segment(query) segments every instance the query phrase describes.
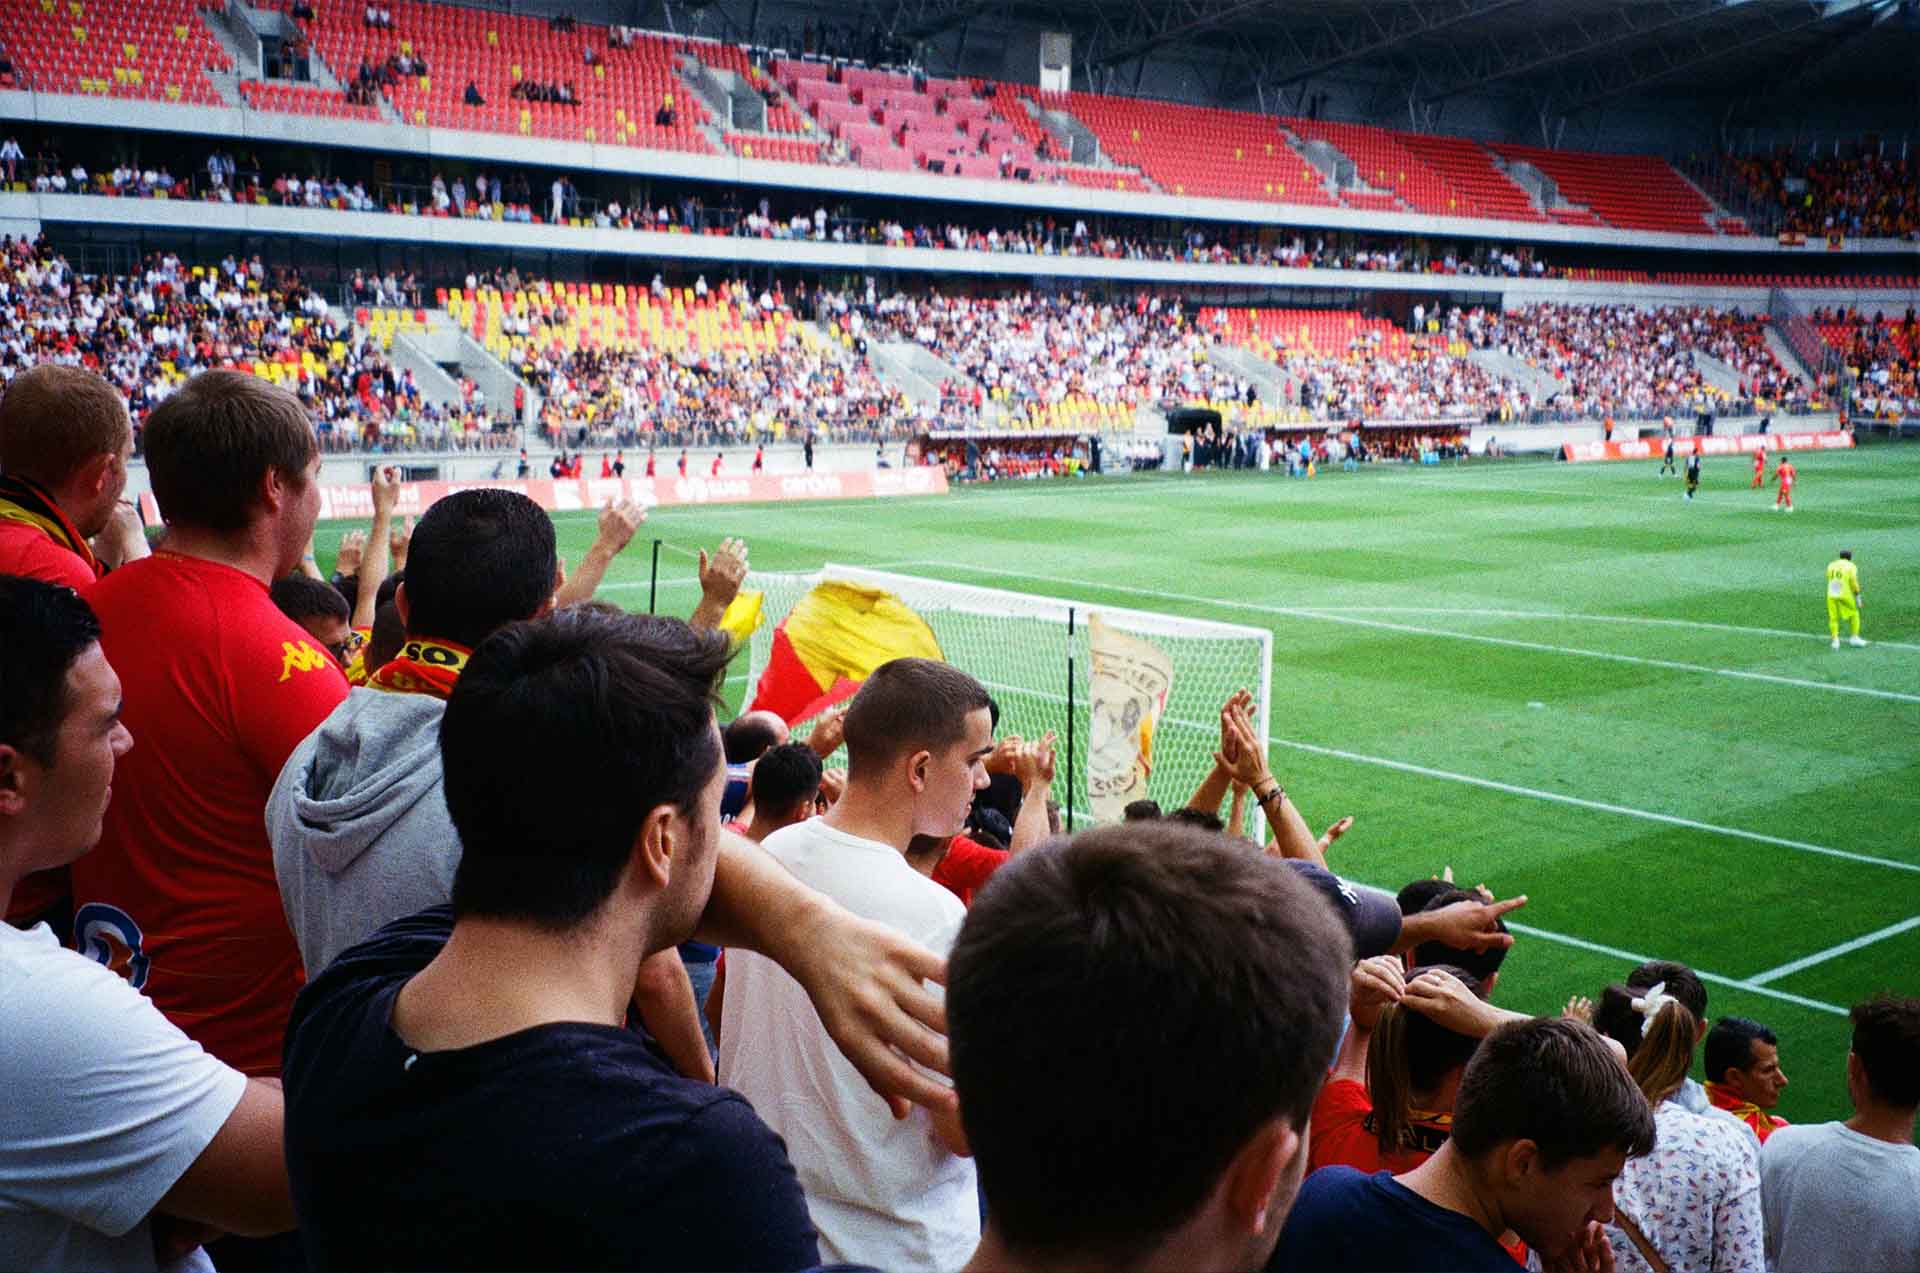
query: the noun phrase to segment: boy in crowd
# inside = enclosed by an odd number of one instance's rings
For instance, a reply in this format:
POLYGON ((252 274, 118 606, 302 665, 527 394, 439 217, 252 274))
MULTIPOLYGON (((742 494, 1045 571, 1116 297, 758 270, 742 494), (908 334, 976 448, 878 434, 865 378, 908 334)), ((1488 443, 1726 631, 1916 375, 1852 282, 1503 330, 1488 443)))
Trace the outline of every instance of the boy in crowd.
POLYGON ((955 1083, 986 1202, 986 1232, 970 1269, 1252 1268, 1269 1256, 1305 1169, 1308 1116, 1339 1031, 1352 948, 1337 918, 1312 888, 1280 864, 1224 836, 1156 820, 1090 831, 1019 855, 980 893, 952 953, 948 1006, 955 1083))
POLYGON ((1654 1147, 1653 1113, 1615 1054, 1592 1028, 1572 1020, 1543 1018, 1505 1024, 1484 1040, 1460 1079, 1450 1139, 1423 1164, 1402 1176, 1329 1166, 1307 1178, 1268 1269, 1340 1269, 1348 1273, 1413 1269, 1512 1272, 1514 1260, 1498 1239, 1509 1229, 1547 1261, 1570 1259, 1597 1262, 1613 1212, 1612 1185, 1628 1158, 1647 1153, 1654 1147))
MULTIPOLYGON (((918 1111, 899 1121, 869 1097, 854 1070, 838 1055, 798 984, 764 957, 729 950, 719 1074, 752 1102, 789 1147, 827 1260, 894 1268, 957 1268, 978 1245, 980 1220, 975 1174, 957 1117, 918 1111)), ((906 856, 916 836, 946 838, 962 830, 975 792, 988 784, 983 760, 993 750, 988 694, 974 678, 946 664, 924 659, 895 659, 872 672, 844 716, 849 769, 845 791, 827 814, 769 836, 764 848, 801 882, 944 957, 958 933, 967 910, 957 897, 916 870, 906 856)))
MULTIPOLYGON (((0 1265, 24 1270, 141 1270, 194 1254, 202 1239, 220 1231, 260 1237, 285 1231, 294 1224, 282 1150, 282 1093, 211 1058, 116 973, 62 947, 44 924, 24 932, 0 924, 0 1090, 6 1093, 0 1132, 0 1265)), ((121 686, 101 650, 96 617, 71 588, 0 574, 0 905, 29 873, 70 864, 98 841, 116 766, 135 741, 121 720, 121 686)))
POLYGON ((1889 1273, 1920 1268, 1920 1149, 1914 1146, 1916 1109, 1920 1109, 1920 998, 1885 995, 1854 1006, 1852 1046, 1846 1061, 1846 1084, 1855 1115, 1846 1121, 1780 1128, 1769 1138, 1760 1156, 1768 1267, 1784 1270, 1827 1268, 1889 1273))
POLYGON ((943 1066, 938 1003, 922 986, 941 961, 807 890, 752 845, 721 831, 718 808, 724 773, 712 705, 729 652, 727 638, 674 620, 579 606, 499 630, 474 650, 447 701, 439 735, 447 806, 462 845, 450 903, 398 921, 341 955, 302 992, 287 1033, 287 1158, 303 1235, 318 1267, 810 1267, 819 1261, 804 1201, 781 1143, 736 1093, 683 1078, 625 1021, 636 967, 694 931, 742 951, 759 950, 794 973, 862 1076, 891 1100, 923 1100, 951 1114, 951 1092, 912 1065, 943 1066), (572 785, 627 797, 553 804, 525 794, 572 785))

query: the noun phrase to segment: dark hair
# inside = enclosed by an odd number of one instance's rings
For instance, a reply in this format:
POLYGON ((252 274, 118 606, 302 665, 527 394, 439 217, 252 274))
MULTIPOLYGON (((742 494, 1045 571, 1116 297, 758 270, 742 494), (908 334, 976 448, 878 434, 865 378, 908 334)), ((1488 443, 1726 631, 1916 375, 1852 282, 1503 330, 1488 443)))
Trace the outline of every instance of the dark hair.
MULTIPOLYGON (((1420 944, 1413 949, 1413 960, 1416 966, 1433 966, 1450 965, 1467 970, 1478 983, 1484 983, 1497 974, 1508 952, 1506 948, 1498 946, 1485 950, 1474 950, 1455 947, 1434 939, 1420 944)), ((1462 889, 1451 887, 1426 901, 1421 910, 1431 912, 1462 901, 1478 902, 1483 900, 1478 894, 1462 889)), ((1503 920, 1495 919, 1496 928, 1503 934, 1509 931, 1503 920)))
POLYGON ((117 391, 102 376, 81 367, 43 363, 18 372, 0 397, 0 472, 56 488, 72 477, 84 464, 102 454, 117 455, 132 436, 126 405, 117 391))
POLYGON ((1730 1016, 1718 1019, 1709 1030, 1704 1043, 1704 1060, 1707 1080, 1722 1083, 1729 1069, 1745 1070, 1753 1060, 1753 1046, 1756 1042, 1777 1047, 1777 1037, 1767 1026, 1747 1018, 1730 1016))
POLYGON ((534 616, 553 595, 557 562, 555 533, 550 516, 527 496, 497 487, 460 491, 435 502, 418 520, 409 547, 406 578, 407 626, 409 636, 443 639, 474 648, 502 625, 534 616))
POLYGON ((270 587, 270 597, 277 608, 288 618, 299 623, 311 617, 348 619, 351 613, 346 601, 332 585, 305 575, 296 574, 276 581, 270 587))
POLYGON ((1852 559, 1852 551, 1849 549, 1841 549, 1838 554, 1841 559, 1850 560, 1852 559))
POLYGON ((1215 813, 1189 807, 1181 807, 1165 813, 1162 820, 1197 828, 1204 831, 1217 833, 1225 831, 1225 822, 1215 813))
POLYGON ((950 957, 947 1003, 953 1076, 990 1213, 1011 1246, 1101 1263, 1144 1248, 1193 1213, 1258 1127, 1278 1116, 1304 1130, 1333 1051, 1346 1002, 1352 945, 1332 909, 1286 867, 1231 838, 1161 821, 1100 828, 1029 850, 1008 862, 977 896, 950 957))
POLYGON ((73 589, 26 577, 0 575, 0 741, 46 766, 54 765, 59 732, 69 710, 66 677, 78 658, 100 640, 99 622, 86 602, 73 589))
POLYGON ((1876 1099, 1903 1110, 1920 1106, 1920 998, 1896 996, 1884 993, 1855 1006, 1850 1014, 1854 1029, 1851 1050, 1860 1060, 1870 1091, 1876 1099))
POLYGON ((271 469, 294 485, 304 487, 317 447, 313 426, 299 400, 287 390, 245 372, 217 369, 200 372, 161 401, 146 419, 142 442, 153 493, 167 522, 216 531, 235 531, 247 526, 262 481, 271 469))
MULTIPOLYGON (((1413 1124, 1413 1094, 1434 1089, 1447 1073, 1468 1063, 1478 1045, 1479 1038, 1457 1034, 1403 1003, 1389 1003, 1380 1012, 1367 1051, 1367 1087, 1373 1108, 1367 1122, 1383 1156, 1417 1147, 1413 1124)), ((1410 973, 1409 982, 1425 972, 1442 971, 1455 975, 1476 997, 1484 993, 1479 979, 1459 966, 1435 965, 1410 973)))
POLYGON ((1690 967, 1678 962, 1663 960, 1651 960, 1641 964, 1629 973, 1624 982, 1627 989, 1644 990, 1663 983, 1666 993, 1677 999, 1693 1014, 1697 1021, 1707 1021, 1708 993, 1704 983, 1690 967))
POLYGON ((1648 1020, 1633 1005, 1634 998, 1643 997, 1651 987, 1635 989, 1613 984, 1605 989, 1595 1007, 1593 1025, 1598 1031, 1618 1041, 1627 1052, 1629 1073, 1651 1104, 1657 1105, 1681 1086, 1691 1065, 1694 1047, 1698 1037, 1698 1020, 1669 986, 1663 991, 1673 1000, 1648 1020))
POLYGON ((1482 1041, 1461 1079, 1453 1111, 1452 1141, 1467 1158, 1480 1158, 1504 1143, 1526 1138, 1537 1146, 1544 1166, 1552 1171, 1572 1160, 1617 1147, 1633 1158, 1650 1152, 1656 1139, 1652 1108, 1594 1028, 1563 1018, 1537 1018, 1503 1025, 1482 1041))
POLYGON ((1438 896, 1455 891, 1455 886, 1452 882, 1436 878, 1426 878, 1413 881, 1403 887, 1395 897, 1404 918, 1424 910, 1429 901, 1438 896))
POLYGON ((722 728, 722 739, 726 762, 730 764, 747 764, 755 761, 781 741, 779 732, 763 712, 751 711, 743 713, 722 728))
POLYGON ((398 656, 405 643, 405 627, 396 602, 389 600, 377 608, 364 656, 364 666, 369 673, 377 671, 398 656))
POLYGON ((1128 823, 1161 819, 1164 815, 1158 802, 1152 799, 1140 799, 1127 803, 1123 809, 1123 821, 1128 823))
POLYGON ((968 715, 977 710, 989 710, 992 703, 986 691, 974 677, 948 664, 926 658, 898 658, 876 668, 852 700, 843 723, 850 781, 856 781, 872 768, 882 766, 900 756, 921 750, 939 751, 963 738, 968 715))
POLYGON ((820 787, 822 771, 821 761, 810 745, 802 742, 784 744, 768 748, 755 763, 750 785, 751 798, 757 810, 785 814, 804 802, 810 806, 820 787))
POLYGON ((696 800, 721 764, 712 707, 730 646, 724 633, 696 631, 679 619, 569 608, 539 620, 510 624, 476 648, 449 698, 440 731, 447 806, 463 849, 451 892, 455 916, 482 915, 525 921, 557 932, 573 927, 604 903, 629 860, 642 820, 658 805, 677 806, 698 820, 696 800), (578 788, 585 797, 555 804, 542 798, 548 790, 578 788))

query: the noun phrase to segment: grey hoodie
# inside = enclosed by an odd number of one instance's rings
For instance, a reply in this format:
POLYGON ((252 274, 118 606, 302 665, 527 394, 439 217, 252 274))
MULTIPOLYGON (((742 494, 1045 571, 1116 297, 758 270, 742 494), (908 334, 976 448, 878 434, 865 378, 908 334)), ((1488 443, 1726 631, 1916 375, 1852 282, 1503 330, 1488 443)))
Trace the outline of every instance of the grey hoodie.
POLYGON ((309 977, 319 974, 334 957, 393 920, 448 902, 461 847, 445 803, 438 733, 445 703, 431 696, 356 688, 291 755, 267 800, 266 819, 283 906, 309 977))

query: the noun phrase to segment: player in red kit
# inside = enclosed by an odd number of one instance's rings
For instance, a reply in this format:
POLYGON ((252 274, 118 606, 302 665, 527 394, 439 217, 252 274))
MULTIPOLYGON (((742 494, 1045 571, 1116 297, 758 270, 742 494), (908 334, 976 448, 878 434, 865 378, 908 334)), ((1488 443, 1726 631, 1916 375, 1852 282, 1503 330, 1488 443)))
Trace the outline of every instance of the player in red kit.
POLYGON ((1753 477, 1750 489, 1762 489, 1765 483, 1765 469, 1767 454, 1764 445, 1755 453, 1753 477))
POLYGON ((677 463, 678 471, 680 478, 686 478, 688 471, 688 452, 686 448, 683 448, 677 463))
POLYGON ((654 452, 650 449, 647 456, 645 467, 645 476, 650 479, 656 477, 656 460, 654 452))
POLYGON ((1797 472, 1789 459, 1783 456, 1775 470, 1775 479, 1779 487, 1774 508, 1778 512, 1783 506, 1788 513, 1793 512, 1792 491, 1797 472))
POLYGON ((764 446, 757 444, 751 470, 755 475, 764 472, 764 446))
POLYGON ((710 476, 717 477, 721 472, 723 461, 723 454, 717 451, 710 469, 710 476))

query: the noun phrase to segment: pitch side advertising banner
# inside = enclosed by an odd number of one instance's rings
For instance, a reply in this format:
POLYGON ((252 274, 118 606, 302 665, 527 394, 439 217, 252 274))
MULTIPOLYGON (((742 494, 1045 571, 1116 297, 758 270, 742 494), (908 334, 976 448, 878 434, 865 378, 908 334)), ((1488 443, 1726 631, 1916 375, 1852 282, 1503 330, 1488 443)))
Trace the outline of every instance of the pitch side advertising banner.
MULTIPOLYGON (((806 473, 749 476, 500 480, 412 482, 401 485, 395 512, 400 516, 417 515, 443 497, 467 489, 493 488, 517 491, 549 511, 574 511, 599 508, 616 499, 630 498, 645 507, 843 499, 946 494, 949 488, 944 471, 937 466, 868 472, 806 473)), ((373 512, 369 485, 321 485, 321 519, 370 519, 373 512)), ((139 498, 143 517, 149 526, 160 523, 159 509, 150 492, 139 498)))
MULTIPOLYGON (((1763 449, 1769 452, 1808 450, 1846 449, 1854 446, 1853 435, 1845 430, 1813 433, 1745 434, 1725 436, 1677 436, 1673 439, 1676 457, 1684 457, 1697 453, 1705 457, 1750 454, 1763 449)), ((1664 453, 1664 440, 1657 436, 1623 441, 1568 443, 1563 448, 1563 459, 1570 462, 1659 459, 1664 453)))

